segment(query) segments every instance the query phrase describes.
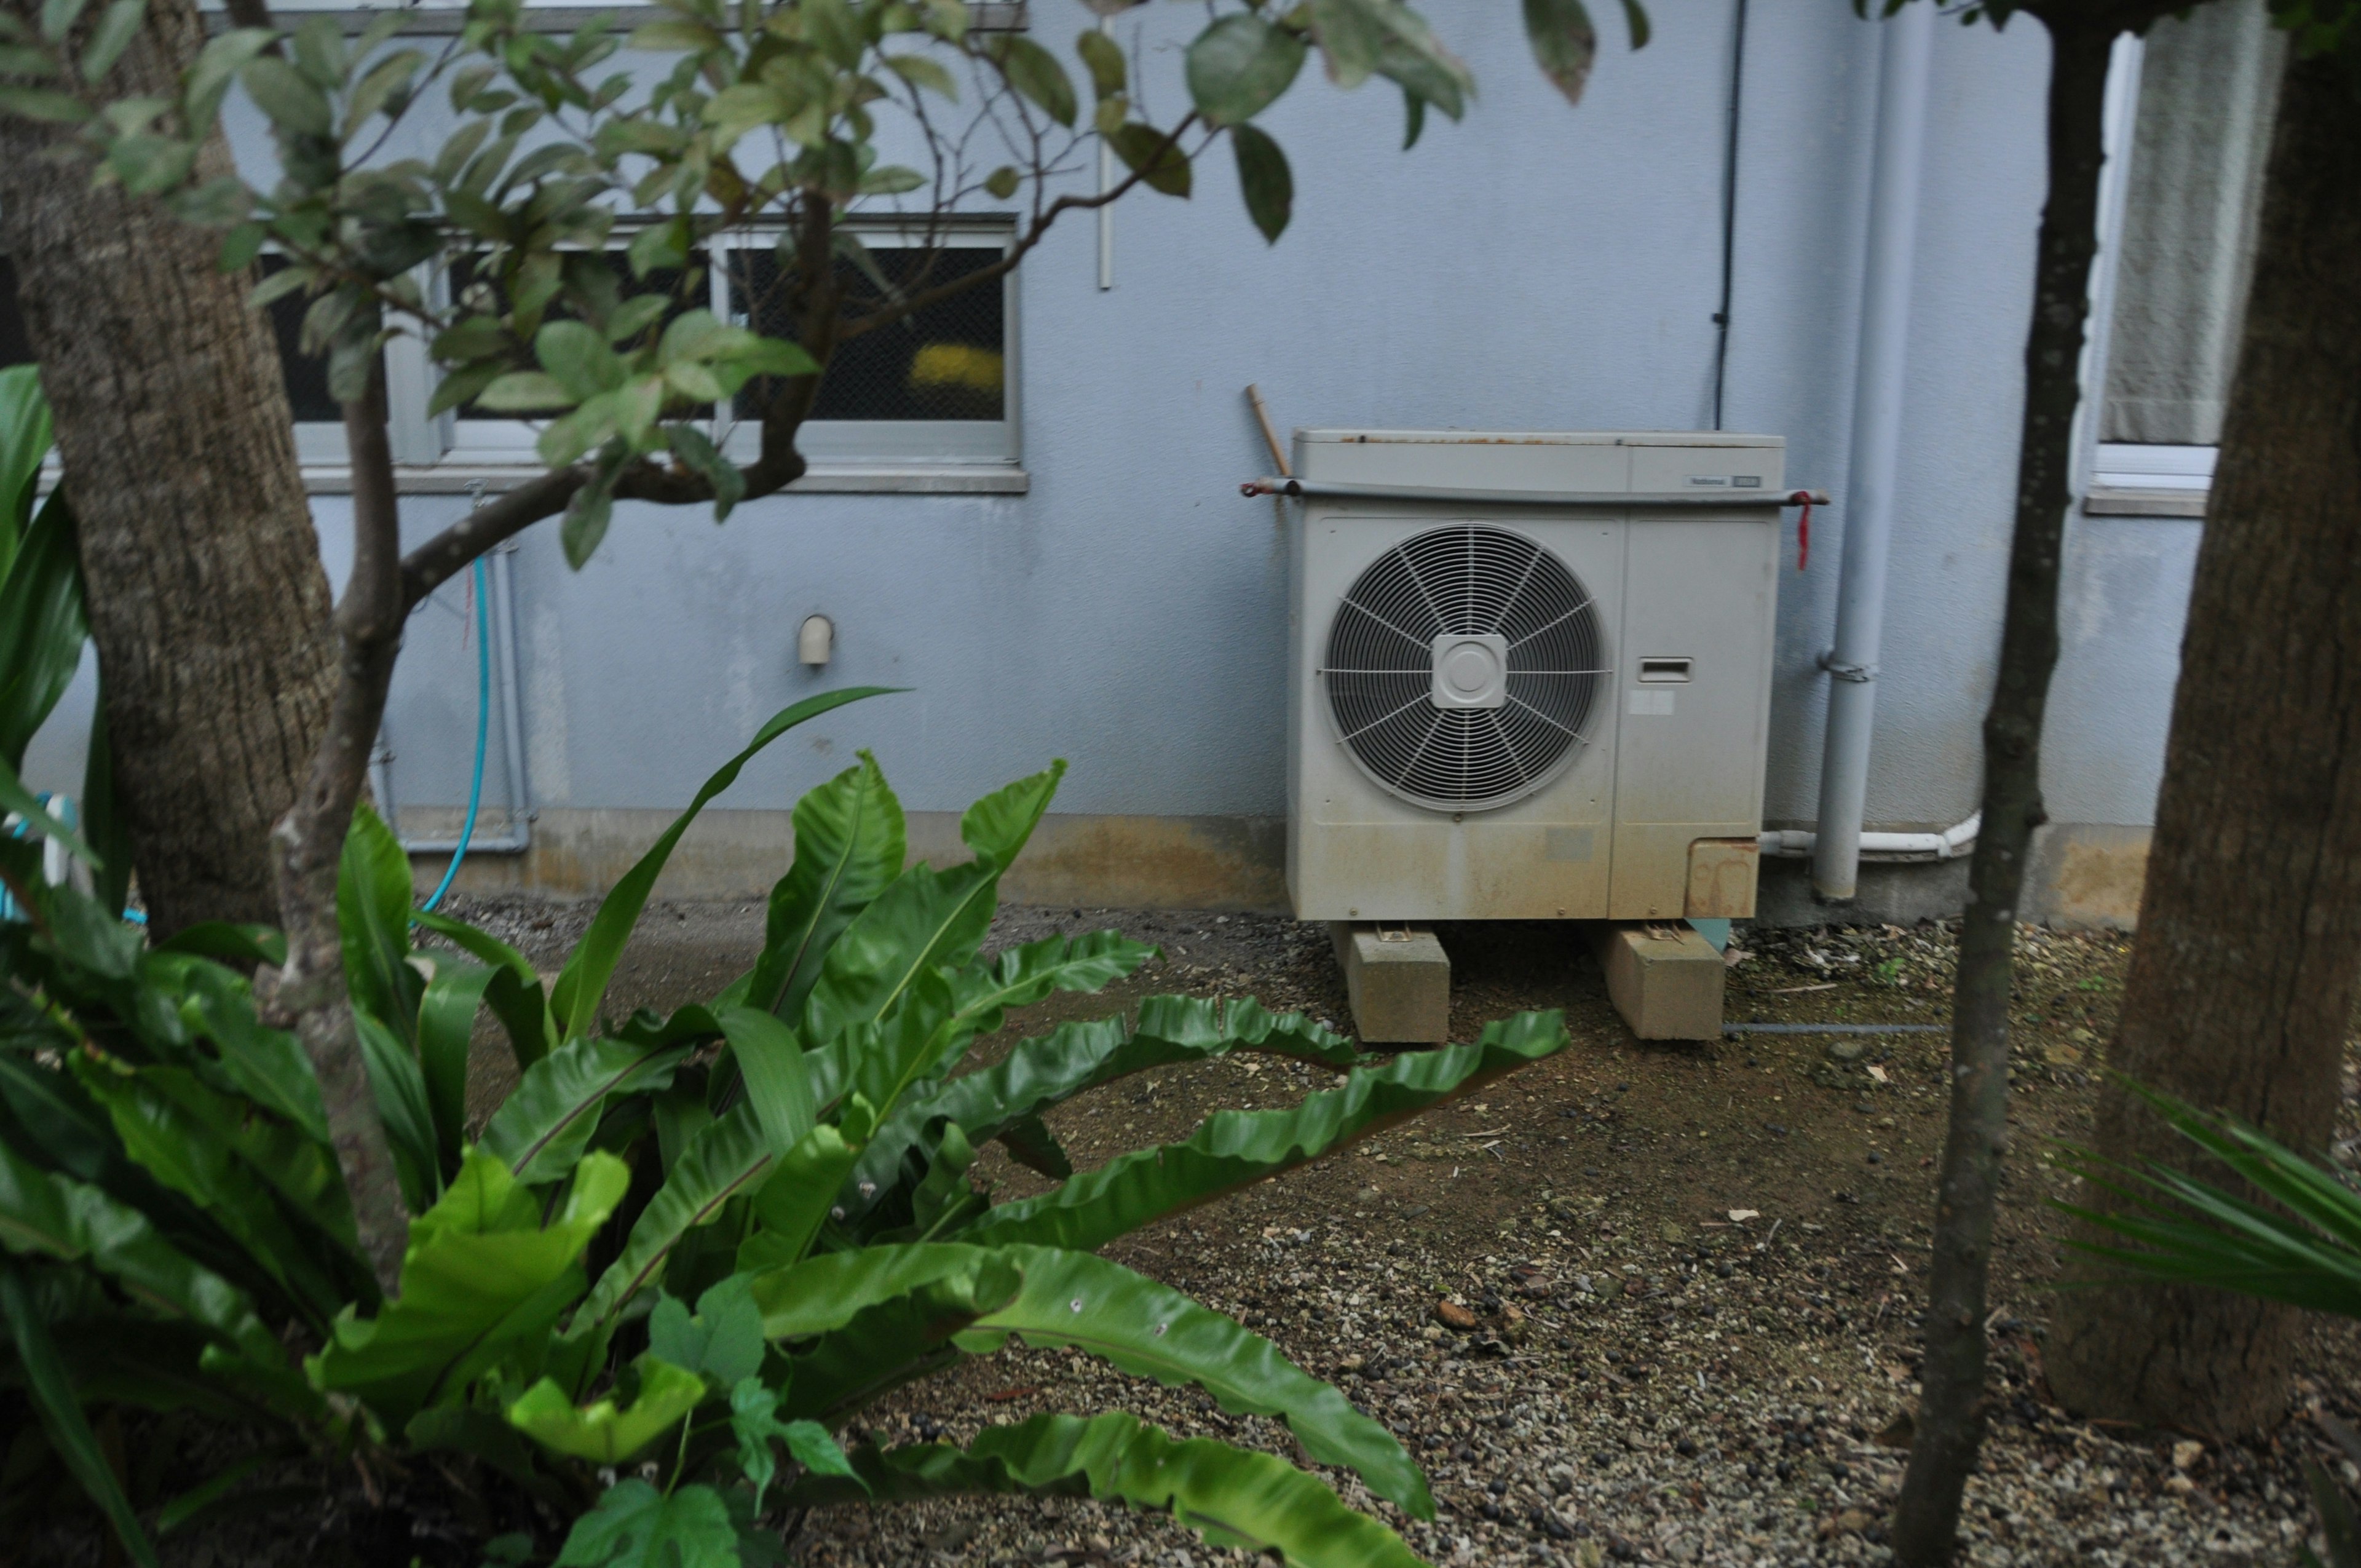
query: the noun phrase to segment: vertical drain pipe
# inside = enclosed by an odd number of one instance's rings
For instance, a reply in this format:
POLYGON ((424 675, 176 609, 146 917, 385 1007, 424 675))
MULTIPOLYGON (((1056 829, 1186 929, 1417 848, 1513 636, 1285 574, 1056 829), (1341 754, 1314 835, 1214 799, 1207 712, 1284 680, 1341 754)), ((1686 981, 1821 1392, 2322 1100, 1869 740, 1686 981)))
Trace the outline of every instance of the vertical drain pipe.
POLYGON ((1819 660, 1830 681, 1812 878, 1816 895, 1828 903, 1855 897, 1883 613, 1889 549, 1896 499, 1895 485, 1929 61, 1937 6, 1906 5, 1882 22, 1873 160, 1850 458, 1834 644, 1819 660))

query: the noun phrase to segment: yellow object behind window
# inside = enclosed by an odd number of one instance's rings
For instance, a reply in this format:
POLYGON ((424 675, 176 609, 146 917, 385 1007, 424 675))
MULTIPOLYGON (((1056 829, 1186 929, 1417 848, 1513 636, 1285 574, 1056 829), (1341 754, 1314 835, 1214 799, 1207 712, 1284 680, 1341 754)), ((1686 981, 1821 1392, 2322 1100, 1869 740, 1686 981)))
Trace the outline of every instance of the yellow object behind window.
POLYGON ((1004 356, 999 352, 963 344, 943 342, 922 345, 913 356, 908 378, 913 389, 959 389, 996 395, 1003 385, 1004 356))

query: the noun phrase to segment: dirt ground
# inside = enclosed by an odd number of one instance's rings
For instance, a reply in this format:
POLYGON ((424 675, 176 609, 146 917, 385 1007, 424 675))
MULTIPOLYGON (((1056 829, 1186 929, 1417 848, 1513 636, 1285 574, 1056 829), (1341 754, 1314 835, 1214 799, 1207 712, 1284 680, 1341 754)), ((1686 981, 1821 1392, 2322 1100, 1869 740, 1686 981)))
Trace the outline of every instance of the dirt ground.
MULTIPOLYGON (((1242 1319, 1389 1424, 1426 1464, 1440 1509, 1435 1522, 1410 1521, 1335 1475, 1348 1497, 1386 1516, 1433 1562, 1874 1563, 1903 1455, 1890 1423, 1910 1406, 1935 1159, 1944 1131, 1943 1035, 1748 1035, 1705 1046, 1640 1045, 1627 1034, 1573 933, 1549 925, 1467 925, 1441 931, 1453 962, 1453 1037, 1521 1008, 1562 1008, 1575 1044, 1565 1053, 1325 1161, 1118 1243, 1109 1254, 1242 1319), (1436 1321, 1444 1299, 1472 1310, 1473 1331, 1436 1321)), ((2039 1360, 2057 1255, 2043 1199, 2067 1190, 2042 1155, 2087 1129, 2091 1058, 2110 1031, 2130 940, 2025 930, 2021 947, 2014 1163, 2004 1193, 1991 1321, 2002 1402, 1966 1527, 1974 1563, 2285 1563, 2309 1524, 2297 1461, 2318 1448, 2305 1423, 2256 1447, 2076 1425, 2048 1404, 2039 1360)), ((1164 992, 1257 998, 1350 1031, 1342 983, 1323 929, 1269 917, 1038 907, 1003 911, 992 945, 1112 926, 1163 948, 1164 959, 1099 997, 1060 996, 1010 1018, 1004 1041, 1164 992)), ((1189 1563, 1223 1558, 1175 1526, 1092 1505, 977 1502, 813 1517, 796 1541, 806 1563, 1189 1563)), ((1725 1011, 1730 1022, 1948 1022, 1951 936, 1929 927, 1738 932, 1725 1011)), ((1292 1451, 1285 1429, 1066 1356, 1012 1351, 905 1392, 880 1410, 875 1435, 897 1442, 1055 1409, 1129 1409, 1169 1426, 1292 1451)), ((1156 1071, 1072 1102, 1049 1118, 1079 1168, 1187 1134, 1212 1110, 1286 1104, 1330 1081, 1323 1071, 1256 1058, 1156 1071)), ((656 907, 617 980, 617 1001, 664 1007, 709 993, 750 962, 760 915, 750 905, 656 907)), ((2350 1417, 2361 1397, 2351 1334, 2331 1326, 2315 1333, 2301 1398, 2350 1417)), ((489 907, 472 913, 556 953, 580 915, 489 907)), ((1009 1198, 1043 1185, 992 1147, 976 1173, 1009 1198)))
MULTIPOLYGON (((1942 1034, 1743 1036, 1708 1045, 1641 1045, 1629 1037, 1574 933, 1546 925, 1447 927, 1455 1039, 1521 1008, 1562 1008, 1575 1043, 1565 1053, 1317 1164, 1121 1241, 1109 1255, 1241 1319, 1390 1427, 1427 1467, 1438 1516, 1411 1521, 1334 1471, 1328 1478, 1436 1563, 1875 1563, 1904 1454, 1893 1422, 1911 1406, 1934 1163, 1943 1132, 1942 1034)), ((2004 1190, 1991 1319, 1998 1405, 1964 1528, 1971 1564, 2290 1564, 2310 1523, 2298 1464, 2323 1450, 2301 1413, 2267 1443, 2076 1424, 2049 1404, 2039 1357, 2057 1255, 2043 1198, 2065 1190, 2041 1155, 2087 1129, 2091 1059, 2111 1028, 2129 938, 2023 932, 2012 1170, 2004 1190)), ((793 1533, 790 1557, 813 1568, 917 1564, 1116 1564, 1179 1568, 1235 1559, 1168 1521, 1089 1503, 983 1500, 813 1514, 793 1533)), ((1035 907, 1003 911, 990 945, 1111 927, 1161 946, 1166 956, 1118 988, 1023 1010, 976 1060, 1069 1017, 1107 1014, 1158 992, 1257 998, 1350 1031, 1343 988, 1323 929, 1264 916, 1035 907)), ((1945 1022, 1950 934, 1930 927, 1737 933, 1725 1014, 1731 1022, 1945 1022)), ((1178 1433, 1219 1435, 1302 1459, 1283 1427, 1069 1354, 1011 1350, 897 1393, 847 1438, 968 1440, 980 1426, 1049 1410, 1129 1409, 1178 1433)), ((470 1525, 445 1501, 367 1507, 346 1476, 311 1482, 326 1502, 167 1541, 170 1567, 473 1563, 470 1525)), ((1049 1118, 1079 1168, 1188 1132, 1212 1110, 1286 1104, 1333 1081, 1323 1070, 1257 1057, 1155 1071, 1077 1099, 1049 1118)), ((757 905, 653 905, 609 993, 618 1010, 708 998, 751 963, 762 933, 757 905)), ((589 916, 587 907, 498 902, 457 909, 554 968, 589 916)), ((2312 1333, 2299 1405, 2361 1418, 2356 1340, 2339 1325, 2312 1333)), ((1042 1185, 993 1146, 975 1173, 1009 1198, 1042 1185)), ((506 1050, 479 1038, 478 1108, 506 1092, 506 1050)))

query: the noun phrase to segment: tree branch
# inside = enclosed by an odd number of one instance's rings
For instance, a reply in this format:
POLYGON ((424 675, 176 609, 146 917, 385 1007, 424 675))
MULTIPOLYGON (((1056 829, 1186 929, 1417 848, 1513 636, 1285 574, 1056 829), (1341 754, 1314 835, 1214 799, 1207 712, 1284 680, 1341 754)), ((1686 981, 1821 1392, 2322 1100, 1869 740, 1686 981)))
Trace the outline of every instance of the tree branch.
POLYGON ((1154 152, 1123 180, 1106 191, 1091 196, 1061 195, 1041 211, 999 261, 929 289, 920 291, 879 310, 839 325, 834 341, 842 343, 902 320, 938 302, 1010 274, 1031 249, 1038 246, 1059 216, 1065 212, 1092 210, 1110 204, 1135 188, 1199 119, 1193 113, 1179 122, 1154 152))
POLYGON ((570 467, 542 474, 464 515, 460 520, 401 558, 400 569, 404 613, 414 609, 445 582, 498 544, 536 522, 561 513, 588 476, 582 468, 570 467))
POLYGON ((381 364, 378 365, 361 399, 342 405, 353 474, 354 566, 335 618, 339 645, 339 676, 327 727, 301 794, 271 835, 289 953, 269 999, 273 1014, 292 1024, 319 1080, 332 1142, 352 1202, 360 1246, 386 1295, 396 1293, 410 1220, 359 1040, 344 971, 336 895, 341 854, 382 715, 407 611, 399 547, 399 521, 381 364))
MULTIPOLYGON (((975 288, 1007 277, 1065 212, 1093 210, 1123 198, 1200 121, 1193 113, 1178 123, 1142 166, 1107 191, 1088 196, 1062 195, 1040 211, 1004 257, 989 265, 847 322, 838 317, 840 294, 832 282, 834 210, 825 199, 808 198, 796 220, 797 323, 802 346, 825 367, 839 345, 975 288)), ((484 553, 533 524, 562 512, 588 475, 580 467, 545 473, 477 509, 402 558, 401 575, 404 615, 484 553)), ((782 378, 763 414, 758 459, 742 468, 746 500, 774 494, 802 477, 808 467, 794 440, 816 399, 819 376, 782 378)), ((711 501, 710 481, 678 467, 640 463, 626 470, 615 485, 616 498, 677 505, 711 501)))
POLYGON ((1895 1561, 1906 1568, 1935 1568, 1952 1560, 1965 1485, 1974 1471, 1987 1420, 1985 1317, 1996 1200, 2008 1146, 2008 1053, 2015 925, 2032 834, 2046 818, 2040 790, 2039 742, 2051 673, 2057 661, 2059 571, 2090 270, 2095 249, 2104 89, 2115 26, 2057 5, 2041 13, 2053 46, 2048 100, 2048 193, 2039 225, 2033 308, 2025 351, 2026 382, 2015 519, 1997 680, 1984 724, 1982 826, 1971 864, 1954 990, 1949 1117, 1940 1162, 1916 1427, 1891 1531, 1895 1561))

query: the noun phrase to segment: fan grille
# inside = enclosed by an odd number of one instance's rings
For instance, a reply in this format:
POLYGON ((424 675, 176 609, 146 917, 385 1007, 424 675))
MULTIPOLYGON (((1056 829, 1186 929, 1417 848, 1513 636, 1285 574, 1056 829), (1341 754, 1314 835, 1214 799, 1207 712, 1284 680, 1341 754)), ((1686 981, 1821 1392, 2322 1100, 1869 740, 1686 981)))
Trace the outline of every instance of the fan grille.
POLYGON ((1371 776, 1395 795, 1417 804, 1449 810, 1484 809, 1509 804, 1545 784, 1584 739, 1607 674, 1605 644, 1591 595, 1556 555, 1518 532, 1473 524, 1437 528, 1416 535, 1387 551, 1360 574, 1336 610, 1321 674, 1339 737, 1371 776), (1508 645, 1503 692, 1493 706, 1443 707, 1434 700, 1437 639, 1455 635, 1503 638, 1508 645))

